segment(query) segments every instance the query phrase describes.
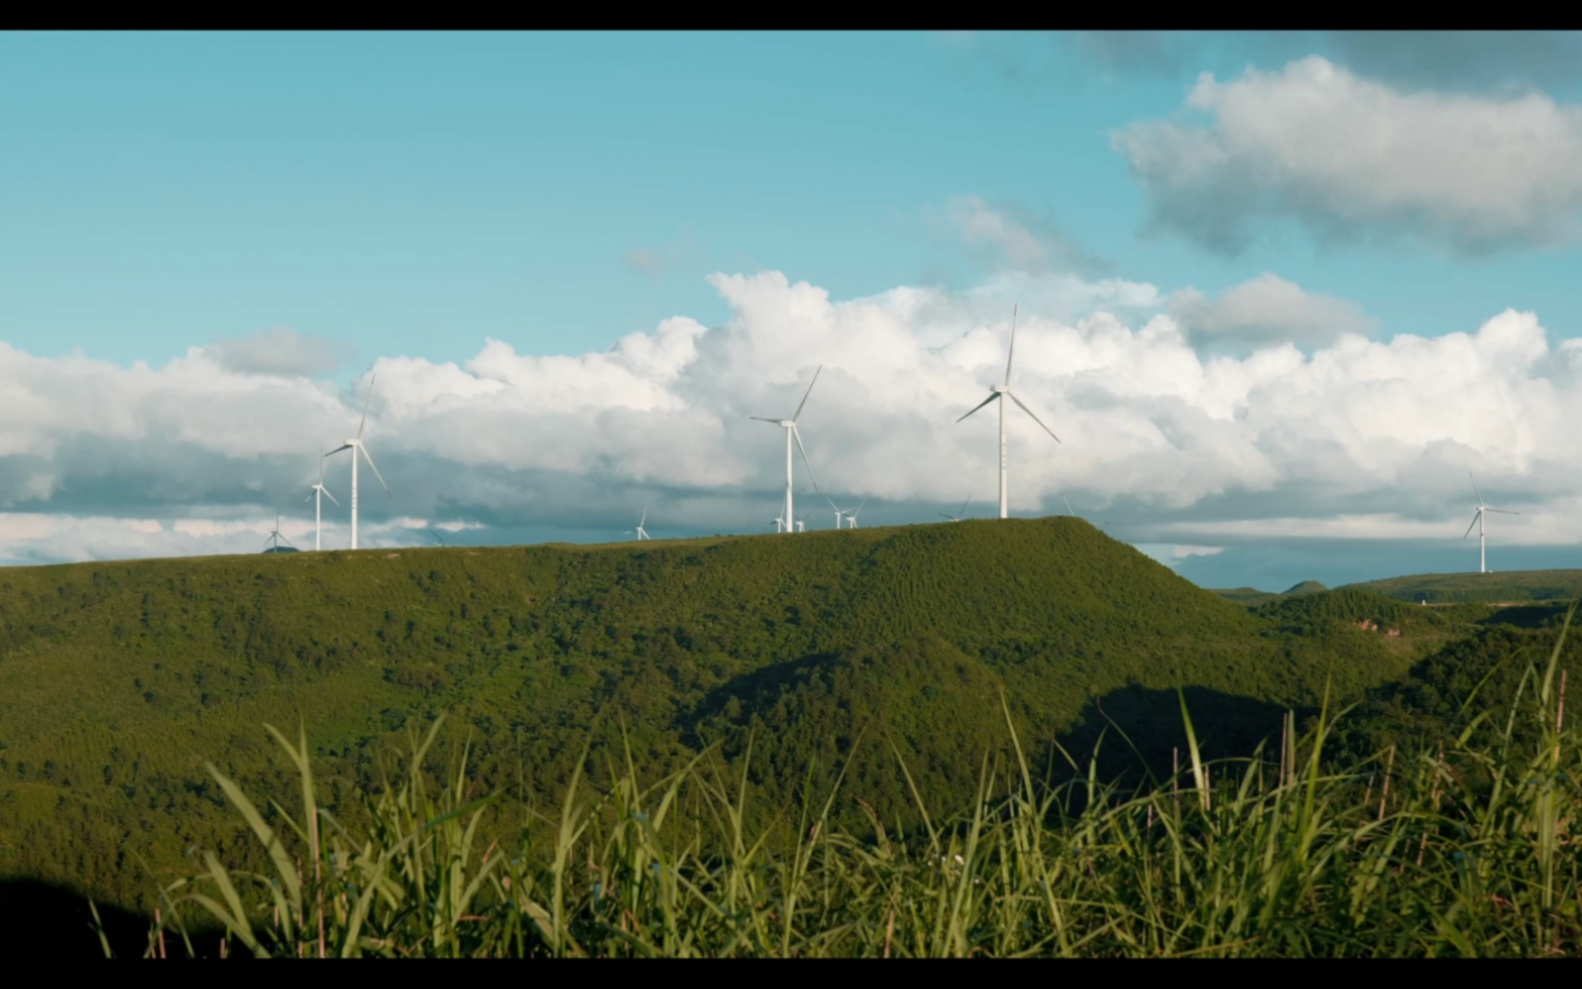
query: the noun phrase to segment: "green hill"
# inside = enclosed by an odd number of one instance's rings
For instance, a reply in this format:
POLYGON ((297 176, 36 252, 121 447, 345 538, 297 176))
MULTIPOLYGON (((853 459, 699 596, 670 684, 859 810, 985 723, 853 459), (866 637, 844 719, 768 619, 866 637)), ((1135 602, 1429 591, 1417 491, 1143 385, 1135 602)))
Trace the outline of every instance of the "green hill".
MULTIPOLYGON (((1041 766, 1054 762, 1054 740, 1080 746, 1117 727, 1154 761, 1181 743, 1173 689, 1185 685, 1210 737, 1233 749, 1275 729, 1283 706, 1311 707, 1331 675, 1345 697, 1393 680, 1448 635, 1443 621, 1411 620, 1398 637, 1382 627, 1363 628, 1321 594, 1280 603, 1306 612, 1256 612, 1198 587, 1077 518, 1058 517, 892 528, 613 545, 299 553, 24 568, 0 572, 0 875, 33 876, 93 891, 102 901, 136 906, 150 887, 143 860, 164 880, 189 871, 194 848, 251 849, 202 766, 210 758, 249 790, 288 801, 295 781, 261 724, 309 725, 330 808, 348 813, 352 789, 377 783, 381 756, 441 711, 450 715, 455 741, 470 735, 477 785, 511 787, 536 807, 557 801, 585 746, 607 744, 623 726, 644 769, 673 768, 714 739, 735 759, 754 730, 754 785, 764 808, 786 805, 812 759, 827 769, 861 733, 856 792, 887 817, 906 813, 907 797, 894 783, 890 738, 933 795, 965 787, 1001 729, 1000 690, 1041 766)), ((500 827, 521 819, 502 807, 500 827)))
POLYGON ((1430 605, 1466 602, 1514 602, 1567 600, 1582 592, 1582 570, 1543 570, 1484 573, 1436 574, 1399 577, 1367 582, 1349 586, 1366 588, 1396 599, 1415 604, 1426 601, 1430 605))
POLYGON ((1251 606, 1261 605, 1273 601, 1325 592, 1329 589, 1319 582, 1310 580, 1299 583, 1284 592, 1268 592, 1249 587, 1230 589, 1216 589, 1211 592, 1232 601, 1251 606))
MULTIPOLYGON (((1392 745, 1402 749, 1437 739, 1449 744, 1465 731, 1476 745, 1490 744, 1508 729, 1519 746, 1529 751, 1541 728, 1529 718, 1506 720, 1487 716, 1507 709, 1522 691, 1530 697, 1537 690, 1557 642, 1558 625, 1563 622, 1566 605, 1540 607, 1514 608, 1496 612, 1472 635, 1454 640, 1413 666, 1405 677, 1373 690, 1348 721, 1340 726, 1335 739, 1336 750, 1356 757, 1379 752, 1392 745)), ((1563 642, 1553 688, 1564 687, 1568 710, 1574 710, 1582 684, 1582 638, 1574 627, 1563 642)))

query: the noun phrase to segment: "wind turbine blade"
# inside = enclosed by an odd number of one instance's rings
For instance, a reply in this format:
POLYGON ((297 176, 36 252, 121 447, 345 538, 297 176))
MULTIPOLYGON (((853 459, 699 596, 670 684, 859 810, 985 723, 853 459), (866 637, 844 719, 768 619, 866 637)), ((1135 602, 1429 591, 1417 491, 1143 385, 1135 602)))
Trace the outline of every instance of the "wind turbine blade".
POLYGON ((781 420, 763 417, 749 416, 748 418, 758 421, 763 421, 773 423, 778 425, 781 420))
POLYGON ((1477 523, 1479 518, 1480 513, 1475 513, 1474 517, 1463 537, 1465 539, 1469 536, 1472 529, 1477 523))
POLYGON ((940 515, 948 520, 954 521, 958 518, 945 514, 947 513, 939 512, 940 515))
POLYGON ((1477 487, 1475 479, 1469 469, 1469 478, 1472 482, 1480 507, 1482 507, 1483 503, 1481 498, 1481 494, 1477 487))
POLYGON ((332 494, 325 489, 321 489, 325 497, 329 498, 333 503, 339 506, 338 500, 334 499, 332 494))
POLYGON ((1513 511, 1487 507, 1483 510, 1487 512, 1493 512, 1503 514, 1519 515, 1521 513, 1513 511))
POLYGON ((319 473, 318 484, 322 486, 325 464, 324 463, 325 454, 321 444, 321 457, 319 463, 319 473))
POLYGON ((1068 513, 1073 516, 1075 516, 1074 510, 1070 506, 1069 502, 1063 494, 1061 496, 1063 501, 1068 509, 1068 513))
POLYGON ((977 406, 961 417, 956 422, 960 422, 985 406, 999 398, 1001 393, 997 392, 991 392, 990 396, 977 406))
POLYGON ((306 502, 312 501, 314 497, 314 494, 310 492, 310 494, 303 500, 306 502))
POLYGON ((345 444, 323 455, 326 457, 352 448, 352 444, 345 444))
POLYGON ((800 438, 799 432, 793 422, 791 427, 791 431, 806 467, 815 490, 819 490, 816 481, 813 475, 813 472, 800 438))
POLYGON ((958 518, 964 514, 967 506, 970 501, 971 495, 964 502, 962 508, 958 514, 958 518))
POLYGON ((1058 442, 1060 442, 1059 438, 1040 419, 1012 392, 1007 392, 1014 402, 1058 442))
POLYGON ((358 449, 360 450, 364 458, 372 469, 389 496, 393 498, 393 494, 384 481, 367 450, 365 446, 359 445, 358 449))
POLYGON ((646 510, 647 506, 645 506, 641 516, 638 528, 641 529, 643 525, 646 521, 646 510))
POLYGON ((1005 379, 1004 385, 1008 388, 1011 374, 1012 362, 1014 355, 1014 350, 1015 328, 1017 312, 1017 306, 1013 304, 1013 319, 1005 379))
POLYGON ((822 365, 819 365, 815 372, 813 379, 810 383, 809 387, 791 420, 792 422, 796 421, 800 414, 814 385, 821 370, 822 365))
POLYGON ((375 375, 370 375, 370 381, 369 390, 365 399, 365 404, 357 436, 358 440, 362 437, 366 421, 367 410, 370 403, 374 385, 375 375))

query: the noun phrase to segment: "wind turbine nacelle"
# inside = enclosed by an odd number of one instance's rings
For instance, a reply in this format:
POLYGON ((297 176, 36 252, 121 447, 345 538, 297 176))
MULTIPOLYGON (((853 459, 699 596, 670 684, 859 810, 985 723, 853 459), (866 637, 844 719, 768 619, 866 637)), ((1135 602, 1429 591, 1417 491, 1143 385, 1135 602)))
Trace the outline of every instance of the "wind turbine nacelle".
POLYGON ((991 391, 997 394, 1009 392, 1009 387, 1002 385, 995 385, 991 387, 991 391))

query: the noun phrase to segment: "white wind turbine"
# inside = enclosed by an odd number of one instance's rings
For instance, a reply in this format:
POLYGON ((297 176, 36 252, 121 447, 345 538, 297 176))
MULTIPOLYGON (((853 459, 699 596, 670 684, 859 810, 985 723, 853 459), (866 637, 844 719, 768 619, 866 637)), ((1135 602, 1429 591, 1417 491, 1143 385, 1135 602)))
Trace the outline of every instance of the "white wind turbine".
POLYGON ((835 514, 836 529, 842 528, 842 521, 845 511, 834 504, 830 499, 826 498, 827 503, 829 503, 835 514))
POLYGON ((367 461, 389 496, 393 496, 367 451, 361 438, 366 424, 366 411, 372 395, 374 381, 371 375, 369 392, 365 399, 365 406, 356 438, 346 440, 344 445, 330 452, 326 457, 347 450, 352 450, 351 465, 351 495, 350 504, 351 526, 351 549, 357 549, 358 525, 358 458, 359 454, 367 461))
POLYGON ((287 552, 280 548, 280 543, 284 541, 289 548, 295 549, 279 530, 280 519, 280 513, 277 508, 277 524, 266 539, 266 546, 270 547, 263 551, 267 553, 287 552))
MULTIPOLYGON (((1013 393, 1009 385, 1014 351, 1014 341, 1016 314, 1016 307, 1013 306, 1013 323, 1004 384, 992 387, 988 398, 957 420, 958 423, 993 401, 1007 396, 1014 402, 1058 442, 1059 438, 1013 393)), ((1005 403, 1001 400, 999 414, 999 517, 1003 519, 1008 517, 1005 420, 1005 403)))
POLYGON ((755 420, 774 423, 786 430, 786 489, 783 510, 777 531, 784 532, 794 531, 786 520, 794 519, 793 508, 792 472, 793 468, 792 447, 793 440, 802 455, 815 491, 817 486, 796 425, 796 421, 801 412, 821 370, 820 365, 794 415, 789 419, 771 419, 763 417, 748 417, 755 420))
POLYGON ((323 497, 329 497, 332 502, 338 506, 339 504, 327 490, 323 484, 324 464, 325 455, 321 449, 321 457, 319 463, 319 481, 309 487, 312 493, 304 500, 315 500, 315 517, 316 521, 315 538, 315 551, 321 550, 322 515, 321 506, 323 497))
POLYGON ((635 532, 638 541, 651 538, 643 527, 646 520, 646 506, 645 506, 638 524, 635 530, 628 530, 623 534, 631 534, 635 532))
POLYGON ((1486 506, 1482 501, 1481 494, 1476 485, 1475 480, 1469 470, 1469 478, 1472 482, 1478 501, 1478 507, 1473 520, 1463 538, 1465 539, 1469 536, 1473 526, 1477 526, 1480 537, 1480 573, 1486 573, 1486 547, 1484 521, 1485 513, 1490 512, 1516 515, 1521 513, 1486 506))
POLYGON ((971 495, 964 502, 962 507, 957 515, 950 515, 942 512, 938 513, 949 521, 954 522, 960 521, 963 517, 968 503, 970 503, 971 495))
POLYGON ((866 500, 865 498, 859 505, 857 509, 846 513, 847 527, 853 529, 857 528, 857 516, 863 506, 865 506, 866 500))
POLYGON ((804 512, 803 514, 796 517, 795 522, 795 531, 799 533, 805 531, 805 523, 808 512, 804 512))

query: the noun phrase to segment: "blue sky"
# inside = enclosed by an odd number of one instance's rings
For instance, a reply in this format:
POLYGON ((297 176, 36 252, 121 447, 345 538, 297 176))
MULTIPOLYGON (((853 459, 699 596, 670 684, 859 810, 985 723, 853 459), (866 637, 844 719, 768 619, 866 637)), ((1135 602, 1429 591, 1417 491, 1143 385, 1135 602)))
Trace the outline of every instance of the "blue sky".
MULTIPOLYGON (((164 366, 196 349, 282 330, 334 353, 305 372, 349 409, 359 404, 358 380, 378 359, 467 364, 493 339, 518 355, 596 355, 675 316, 715 329, 737 324, 740 307, 707 276, 778 272, 849 302, 909 287, 960 297, 1029 279, 1116 280, 1213 300, 1268 273, 1316 298, 1340 301, 1371 340, 1470 333, 1508 309, 1535 314, 1552 348, 1582 334, 1573 279, 1582 256, 1561 220, 1576 220, 1579 195, 1566 188, 1533 206, 1546 161, 1565 154, 1580 92, 1573 36, 1414 36, 1389 42, 1358 35, 996 35, 771 33, 8 34, 0 37, 0 339, 30 357, 164 366), (1540 176, 1496 203, 1453 174, 1431 190, 1374 202, 1365 181, 1333 172, 1281 180, 1279 148, 1255 147, 1276 75, 1312 55, 1366 85, 1473 130, 1488 126, 1479 109, 1530 96, 1549 101, 1543 138, 1507 166, 1498 152, 1468 166, 1540 176), (1185 106, 1203 72, 1225 87, 1247 78, 1244 123, 1232 125, 1230 102, 1216 111, 1266 189, 1225 213, 1248 216, 1239 252, 1216 247, 1214 225, 1192 211, 1237 192, 1234 175, 1171 194, 1174 164, 1148 171, 1143 158, 1188 154, 1164 124, 1207 129, 1213 114, 1185 106), (973 238, 965 214, 1026 233, 1042 261, 1029 274, 1006 237, 973 238), (1115 135, 1153 126, 1129 146, 1115 135)), ((16 446, 7 510, 30 515, 166 519, 262 507, 213 486, 94 505, 63 452, 93 429, 44 433, 16 446)), ((1205 583, 1300 580, 1321 565, 1286 550, 1262 558, 1239 546, 1172 558, 1155 529, 1190 520, 1181 506, 1093 482, 1090 503, 1117 504, 1134 537, 1205 583)), ((429 501, 399 509, 429 519, 450 506, 478 540, 603 531, 554 512, 515 519, 499 499, 452 499, 436 488, 429 501)), ((17 560, 185 550, 159 540, 66 547, 32 536, 17 560)), ((714 485, 667 482, 673 498, 772 490, 773 465, 714 485)), ((1458 150, 1408 142, 1368 167, 1434 170, 1458 150)), ((1200 355, 1214 352, 1212 326, 1229 326, 1223 307, 1190 342, 1200 355)), ((1250 330, 1259 346, 1280 344, 1277 314, 1250 330)), ((888 496, 897 522, 928 514, 919 502, 888 496)), ((1031 286, 1022 301, 1036 325, 1040 300, 1066 291, 1031 286)), ((1477 464, 1519 489, 1520 465, 1477 464)), ((886 501, 888 487, 851 480, 850 493, 886 501)), ((1087 314, 1076 303, 1041 315, 1070 324, 1087 314)), ((1390 571, 1390 559, 1376 555, 1350 569, 1390 571)), ((991 327, 966 316, 954 336, 991 327)), ((615 470, 608 485, 644 484, 615 470)))

